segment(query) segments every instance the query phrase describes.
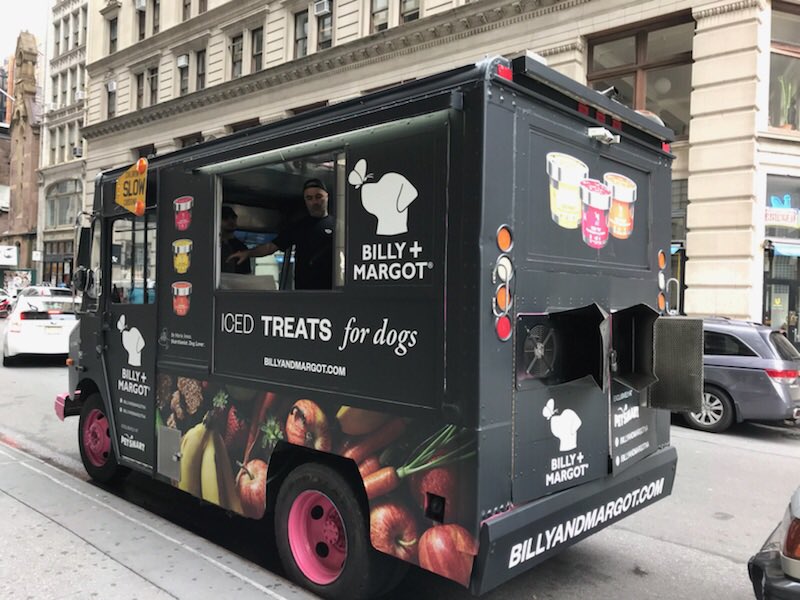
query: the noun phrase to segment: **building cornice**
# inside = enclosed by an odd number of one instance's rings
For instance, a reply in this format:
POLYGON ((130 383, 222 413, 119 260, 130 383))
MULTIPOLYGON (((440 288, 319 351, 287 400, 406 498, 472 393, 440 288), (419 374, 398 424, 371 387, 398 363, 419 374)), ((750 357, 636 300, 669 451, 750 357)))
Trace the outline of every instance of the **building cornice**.
POLYGON ((537 51, 538 54, 544 57, 552 56, 569 52, 574 52, 583 53, 585 50, 585 45, 582 40, 577 40, 570 43, 557 46, 537 51))
POLYGON ((84 100, 79 100, 74 103, 58 109, 45 112, 45 124, 48 126, 58 125, 76 120, 84 116, 84 100))
POLYGON ((61 71, 75 66, 86 61, 86 45, 82 44, 65 53, 60 54, 56 57, 50 60, 51 71, 61 71))
POLYGON ((766 7, 764 0, 738 0, 738 1, 699 10, 693 12, 693 17, 697 20, 713 17, 728 13, 737 12, 757 8, 764 11, 766 7))
MULTIPOLYGON (((449 11, 381 32, 252 74, 130 113, 84 127, 81 134, 88 140, 100 138, 176 116, 193 110, 228 102, 233 99, 298 82, 324 73, 331 76, 395 58, 412 54, 553 13, 585 4, 592 0, 566 0, 550 2, 546 0, 507 0, 501 2, 460 6, 449 11)), ((91 66, 99 69, 102 62, 98 61, 91 66)), ((132 59, 127 56, 122 64, 127 64, 132 59)))

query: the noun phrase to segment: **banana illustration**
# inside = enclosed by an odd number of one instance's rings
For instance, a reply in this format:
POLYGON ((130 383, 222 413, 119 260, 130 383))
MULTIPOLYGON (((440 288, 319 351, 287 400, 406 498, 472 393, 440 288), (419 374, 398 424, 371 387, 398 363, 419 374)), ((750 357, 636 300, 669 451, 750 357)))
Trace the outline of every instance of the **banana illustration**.
POLYGON ((200 470, 202 498, 207 501, 222 506, 222 497, 220 492, 217 463, 217 454, 219 447, 217 442, 218 434, 215 432, 210 434, 202 453, 201 469, 200 470))
POLYGON ((216 454, 218 479, 222 497, 224 508, 242 514, 243 510, 241 503, 235 484, 235 478, 231 466, 231 462, 225 445, 221 436, 217 443, 217 452, 216 454))
POLYGON ((200 475, 202 458, 209 438, 209 431, 204 423, 199 423, 186 432, 181 441, 181 454, 180 469, 181 475, 178 488, 196 496, 201 496, 201 480, 200 475))

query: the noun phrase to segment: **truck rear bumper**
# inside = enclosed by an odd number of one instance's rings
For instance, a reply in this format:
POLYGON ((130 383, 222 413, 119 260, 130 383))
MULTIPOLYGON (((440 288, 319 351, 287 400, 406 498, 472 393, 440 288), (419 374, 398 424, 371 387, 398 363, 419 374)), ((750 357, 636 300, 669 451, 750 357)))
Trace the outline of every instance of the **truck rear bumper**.
POLYGON ((610 476, 545 497, 488 520, 481 526, 479 555, 475 559, 470 590, 475 594, 485 593, 603 528, 669 495, 672 489, 677 462, 677 452, 673 447, 667 447, 640 461, 615 477, 610 476))

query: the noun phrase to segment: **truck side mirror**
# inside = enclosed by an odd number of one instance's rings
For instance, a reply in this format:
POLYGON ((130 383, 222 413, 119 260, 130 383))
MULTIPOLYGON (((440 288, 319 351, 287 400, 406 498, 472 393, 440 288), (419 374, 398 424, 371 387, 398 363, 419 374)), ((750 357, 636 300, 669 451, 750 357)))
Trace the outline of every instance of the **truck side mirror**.
POLYGON ((91 243, 92 231, 91 227, 81 227, 79 231, 79 235, 77 247, 78 251, 75 259, 75 263, 78 268, 83 267, 90 264, 91 243))
POLYGON ((83 292, 86 290, 88 279, 87 274, 88 272, 86 268, 81 266, 76 269, 73 275, 72 282, 73 289, 77 292, 83 292))

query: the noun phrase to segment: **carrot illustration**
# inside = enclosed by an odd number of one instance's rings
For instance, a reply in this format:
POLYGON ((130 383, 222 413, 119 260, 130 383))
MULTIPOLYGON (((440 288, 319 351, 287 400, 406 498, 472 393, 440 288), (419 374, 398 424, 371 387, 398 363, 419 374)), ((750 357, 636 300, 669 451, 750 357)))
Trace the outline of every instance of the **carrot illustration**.
POLYGON ((360 473, 362 477, 362 479, 380 469, 381 467, 380 461, 376 455, 372 455, 360 463, 358 467, 360 473))
POLYGON ((254 414, 250 424, 244 458, 242 462, 246 465, 249 460, 250 454, 256 442, 261 427, 266 419, 267 413, 274 402, 276 395, 272 392, 267 392, 262 395, 261 401, 255 404, 254 414))
POLYGON ((390 466, 384 467, 363 477, 363 482, 368 499, 373 499, 389 493, 398 487, 403 478, 437 467, 441 467, 474 456, 473 440, 464 440, 463 432, 457 434, 455 425, 447 425, 426 440, 414 451, 405 464, 397 468, 390 466))
POLYGON ((363 439, 345 450, 343 457, 352 459, 358 464, 370 455, 390 444, 400 437, 405 430, 406 424, 402 418, 396 418, 387 422, 374 432, 369 434, 363 439))
POLYGON ((364 485, 368 499, 376 498, 389 493, 398 487, 401 481, 397 470, 390 466, 379 469, 363 478, 364 485))

